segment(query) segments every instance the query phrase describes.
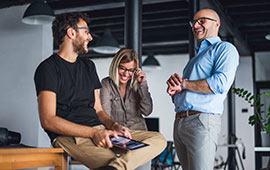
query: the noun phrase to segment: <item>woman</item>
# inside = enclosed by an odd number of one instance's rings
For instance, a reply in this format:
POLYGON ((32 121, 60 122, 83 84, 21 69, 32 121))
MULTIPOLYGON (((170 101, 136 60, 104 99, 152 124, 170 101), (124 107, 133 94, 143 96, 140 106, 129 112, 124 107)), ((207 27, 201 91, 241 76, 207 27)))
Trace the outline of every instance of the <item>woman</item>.
POLYGON ((138 56, 134 50, 130 49, 125 49, 123 48, 115 55, 110 66, 109 73, 109 77, 107 77, 102 80, 101 97, 103 108, 112 118, 116 122, 133 130, 147 130, 146 124, 143 115, 146 116, 150 115, 152 111, 152 99, 148 90, 148 86, 146 80, 146 76, 144 72, 138 67, 138 56))

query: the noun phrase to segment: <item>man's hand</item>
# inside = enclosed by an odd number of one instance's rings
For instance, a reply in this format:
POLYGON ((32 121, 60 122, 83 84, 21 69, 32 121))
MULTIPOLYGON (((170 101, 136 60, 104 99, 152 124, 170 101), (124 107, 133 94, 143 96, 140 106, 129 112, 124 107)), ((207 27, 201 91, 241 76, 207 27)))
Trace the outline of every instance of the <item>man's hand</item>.
POLYGON ((167 93, 171 96, 172 96, 176 93, 180 91, 181 91, 181 87, 180 86, 176 86, 174 87, 170 85, 168 85, 167 89, 167 93))
POLYGON ((126 127, 120 125, 117 123, 116 122, 113 126, 113 130, 117 133, 117 135, 126 137, 127 138, 131 139, 132 138, 130 132, 126 129, 128 128, 124 128, 126 127))
POLYGON ((138 82, 141 83, 145 81, 146 79, 146 75, 139 67, 138 70, 136 72, 136 77, 138 82))
POLYGON ((96 132, 95 130, 94 135, 92 139, 95 144, 100 147, 110 148, 114 147, 113 146, 110 140, 110 136, 115 136, 113 137, 118 138, 118 136, 116 132, 115 131, 100 129, 96 129, 96 132))
POLYGON ((168 87, 167 89, 167 93, 171 96, 173 96, 175 93, 180 92, 183 90, 181 86, 181 82, 182 84, 184 80, 183 79, 183 78, 176 73, 172 75, 171 75, 169 79, 168 79, 166 83, 167 83, 168 87))

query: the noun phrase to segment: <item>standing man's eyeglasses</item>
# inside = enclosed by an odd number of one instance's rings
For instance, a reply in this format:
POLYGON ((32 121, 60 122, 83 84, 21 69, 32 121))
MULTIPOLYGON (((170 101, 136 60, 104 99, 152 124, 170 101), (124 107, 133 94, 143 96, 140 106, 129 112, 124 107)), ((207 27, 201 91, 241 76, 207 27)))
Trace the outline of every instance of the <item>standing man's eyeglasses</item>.
POLYGON ((189 21, 190 26, 193 27, 196 23, 197 21, 198 23, 198 24, 202 25, 207 21, 205 20, 210 20, 216 22, 218 21, 215 19, 210 18, 206 17, 201 17, 203 18, 197 18, 199 19, 189 21))

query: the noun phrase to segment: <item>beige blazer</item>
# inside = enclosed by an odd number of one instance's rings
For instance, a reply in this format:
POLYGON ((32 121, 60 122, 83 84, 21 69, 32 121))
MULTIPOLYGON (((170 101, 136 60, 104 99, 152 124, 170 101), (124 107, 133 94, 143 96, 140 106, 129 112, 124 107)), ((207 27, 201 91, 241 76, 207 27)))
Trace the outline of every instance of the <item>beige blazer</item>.
POLYGON ((150 94, 148 90, 148 86, 146 81, 140 84, 138 90, 136 91, 128 86, 126 93, 126 97, 125 102, 121 95, 119 89, 112 80, 108 76, 101 81, 102 87, 100 92, 101 96, 101 100, 104 111, 110 115, 114 121, 133 130, 147 130, 146 123, 142 115, 147 116, 151 114, 153 108, 152 105, 152 99, 150 94))

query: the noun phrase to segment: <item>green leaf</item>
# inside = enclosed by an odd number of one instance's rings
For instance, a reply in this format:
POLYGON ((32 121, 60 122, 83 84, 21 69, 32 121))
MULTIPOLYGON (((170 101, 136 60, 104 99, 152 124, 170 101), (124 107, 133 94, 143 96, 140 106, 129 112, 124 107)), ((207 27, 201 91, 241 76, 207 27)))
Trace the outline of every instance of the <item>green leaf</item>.
POLYGON ((254 105, 258 103, 260 99, 258 96, 255 101, 253 103, 254 105))
POLYGON ((270 105, 268 105, 267 110, 263 108, 265 107, 262 106, 266 106, 264 103, 261 103, 260 98, 263 94, 264 95, 270 96, 270 93, 266 92, 260 93, 256 95, 251 95, 253 94, 243 88, 233 88, 233 93, 239 97, 243 98, 246 101, 250 104, 250 107, 254 107, 255 109, 255 114, 249 117, 248 122, 249 124, 253 126, 253 125, 257 124, 260 126, 261 130, 266 130, 268 134, 269 132, 270 134, 270 105), (265 115, 263 118, 262 115, 265 115))
POLYGON ((249 122, 248 123, 253 126, 254 125, 255 125, 257 119, 256 115, 251 115, 253 116, 250 116, 248 120, 249 122))
POLYGON ((270 124, 269 123, 265 125, 265 129, 268 134, 269 134, 270 130, 270 124))
POLYGON ((252 93, 248 93, 246 96, 245 100, 248 101, 251 94, 252 93))
POLYGON ((264 106, 264 104, 260 104, 256 107, 259 108, 260 108, 264 106))

